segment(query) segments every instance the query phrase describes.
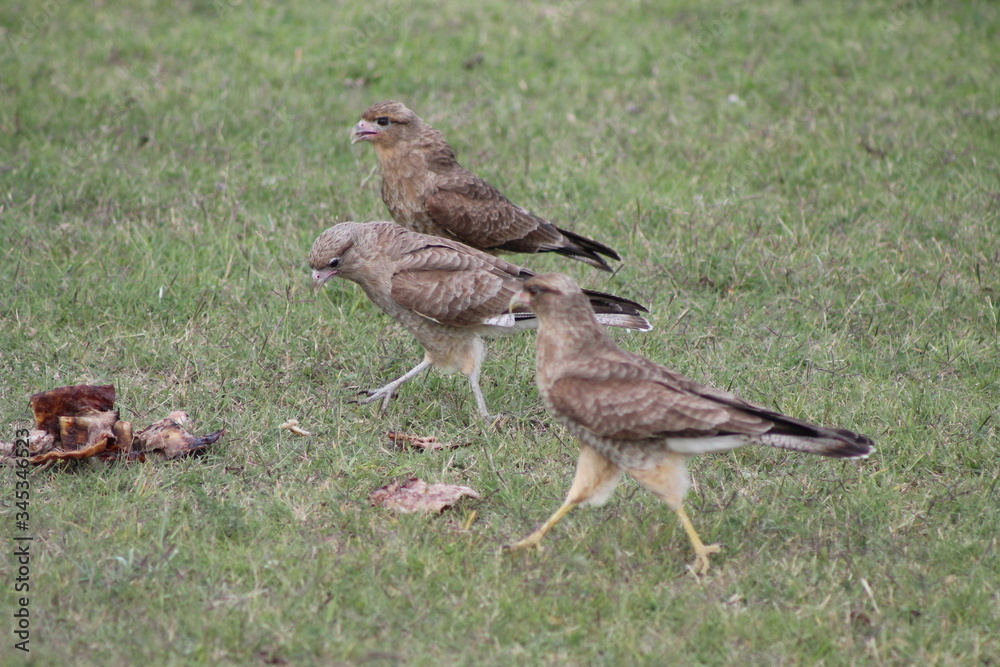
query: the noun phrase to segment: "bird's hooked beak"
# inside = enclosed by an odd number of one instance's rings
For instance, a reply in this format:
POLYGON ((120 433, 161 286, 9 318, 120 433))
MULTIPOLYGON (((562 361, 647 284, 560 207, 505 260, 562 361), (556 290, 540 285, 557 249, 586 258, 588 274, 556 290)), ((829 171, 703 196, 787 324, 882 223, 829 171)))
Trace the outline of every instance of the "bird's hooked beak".
POLYGON ((326 281, 337 274, 337 270, 328 268, 321 270, 313 270, 312 275, 313 289, 317 289, 323 286, 326 281))
POLYGON ((517 310, 525 309, 530 310, 531 308, 530 295, 527 291, 523 289, 513 295, 509 303, 508 308, 508 312, 514 312, 517 310))
POLYGON ((351 136, 351 144, 357 143, 360 141, 370 141, 379 133, 375 126, 367 121, 362 119, 353 128, 351 136))

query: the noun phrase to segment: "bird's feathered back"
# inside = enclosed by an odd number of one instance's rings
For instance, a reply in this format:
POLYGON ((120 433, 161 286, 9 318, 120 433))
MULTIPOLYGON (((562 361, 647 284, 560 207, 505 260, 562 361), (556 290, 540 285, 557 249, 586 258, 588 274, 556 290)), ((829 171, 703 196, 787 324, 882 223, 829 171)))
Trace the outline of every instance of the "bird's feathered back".
POLYGON ((381 195, 396 222, 415 231, 460 241, 477 249, 492 252, 553 252, 575 258, 602 269, 611 270, 605 258, 620 260, 620 256, 610 247, 578 234, 560 228, 510 201, 494 187, 460 166, 453 150, 440 132, 427 124, 403 104, 393 101, 375 103, 365 111, 353 134, 353 141, 367 141, 373 145, 381 167, 381 195))
MULTIPOLYGON (((334 271, 336 275, 358 283, 381 309, 398 319, 402 311, 409 311, 429 320, 451 327, 488 327, 483 333, 501 333, 503 328, 518 330, 535 326, 534 314, 527 312, 508 312, 510 299, 534 273, 498 257, 476 250, 458 242, 413 232, 391 222, 356 223, 346 222, 330 227, 318 237, 311 250, 309 260, 315 276, 325 271, 334 271)), ((597 291, 587 291, 587 297, 604 325, 643 330, 652 328, 642 315, 647 309, 634 301, 597 291)))
POLYGON ((708 448, 708 439, 729 436, 746 437, 746 441, 829 456, 850 458, 868 456, 873 444, 869 438, 844 429, 826 428, 784 415, 721 390, 708 387, 632 353, 620 349, 596 322, 587 301, 571 278, 558 274, 547 274, 531 278, 524 285, 540 323, 537 345, 537 382, 548 408, 567 425, 586 430, 589 435, 611 441, 653 442, 671 439, 702 439, 708 448))

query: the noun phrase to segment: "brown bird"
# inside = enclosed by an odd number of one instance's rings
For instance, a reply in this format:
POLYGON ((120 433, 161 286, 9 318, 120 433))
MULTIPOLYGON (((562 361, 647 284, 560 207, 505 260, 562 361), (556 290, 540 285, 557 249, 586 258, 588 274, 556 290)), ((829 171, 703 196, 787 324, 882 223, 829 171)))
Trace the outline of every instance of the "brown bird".
POLYGON ((414 231, 459 241, 474 248, 492 253, 501 252, 531 253, 552 252, 571 257, 605 270, 611 270, 604 257, 620 260, 619 254, 607 246, 556 226, 511 202, 491 185, 460 166, 453 151, 440 132, 423 122, 415 113, 399 102, 386 101, 374 104, 366 110, 352 131, 352 143, 367 141, 373 145, 381 170, 381 195, 394 220, 401 225, 414 231))
MULTIPOLYGON (((509 302, 533 272, 454 241, 413 232, 391 222, 354 223, 345 222, 327 229, 315 241, 309 256, 314 286, 319 286, 335 275, 357 283, 381 310, 406 327, 424 347, 425 357, 417 366, 383 387, 368 392, 362 404, 381 399, 383 410, 399 386, 432 365, 446 372, 461 371, 469 380, 480 414, 490 418, 478 381, 484 350, 481 337, 517 332, 536 327, 536 317, 525 309, 509 312, 509 302)), ((652 327, 639 313, 648 311, 636 302, 600 292, 587 291, 584 298, 592 307, 600 324, 644 331, 652 327)))
POLYGON ((682 500, 689 486, 686 464, 691 456, 757 444, 839 458, 866 458, 873 450, 871 438, 842 429, 822 427, 778 413, 729 393, 703 385, 637 355, 620 349, 597 324, 587 299, 571 278, 560 274, 545 274, 527 280, 522 291, 512 299, 512 307, 529 307, 539 320, 536 356, 538 389, 549 412, 582 442, 575 479, 563 504, 537 531, 508 548, 517 549, 533 547, 567 513, 578 504, 602 505, 610 496, 624 471, 633 477, 675 511, 695 550, 694 572, 703 573, 709 569, 708 555, 719 551, 719 545, 704 545, 683 509, 682 500))

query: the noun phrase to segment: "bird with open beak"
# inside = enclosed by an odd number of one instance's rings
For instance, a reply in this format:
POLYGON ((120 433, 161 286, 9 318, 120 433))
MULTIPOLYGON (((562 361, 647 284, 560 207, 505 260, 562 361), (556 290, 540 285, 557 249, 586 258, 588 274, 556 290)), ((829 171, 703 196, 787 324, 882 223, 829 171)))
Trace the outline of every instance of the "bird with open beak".
POLYGON ((364 112, 351 134, 352 143, 365 142, 372 144, 381 169, 381 195, 396 223, 414 231, 459 241, 474 248, 491 253, 534 253, 551 252, 570 257, 607 271, 611 270, 606 258, 620 260, 619 254, 606 245, 554 225, 548 221, 511 202, 493 186, 461 167, 452 149, 440 133, 400 102, 387 101, 374 104, 364 112))

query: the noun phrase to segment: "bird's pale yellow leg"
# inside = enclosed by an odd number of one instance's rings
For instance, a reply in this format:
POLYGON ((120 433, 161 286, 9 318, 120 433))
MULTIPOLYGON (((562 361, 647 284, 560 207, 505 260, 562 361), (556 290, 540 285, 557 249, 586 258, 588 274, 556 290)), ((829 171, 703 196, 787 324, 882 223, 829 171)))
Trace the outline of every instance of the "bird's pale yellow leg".
POLYGON ((513 544, 507 546, 506 549, 511 550, 517 550, 533 548, 537 546, 547 532, 579 503, 567 500, 546 522, 529 536, 513 544))
POLYGON ((721 552, 721 546, 717 544, 705 545, 700 538, 686 513, 682 507, 678 507, 675 511, 681 524, 685 531, 690 541, 695 552, 695 562, 692 566, 692 570, 697 574, 704 574, 709 570, 710 564, 708 558, 709 554, 721 552))
POLYGON ((536 547, 547 532, 575 507, 582 503, 601 504, 608 498, 620 479, 621 472, 614 464, 588 445, 582 445, 573 483, 562 506, 540 527, 529 536, 507 547, 510 551, 536 547))
POLYGON ((721 546, 714 544, 706 546, 701 540, 681 504, 689 484, 686 469, 687 454, 669 453, 662 456, 654 467, 627 470, 632 476, 649 489, 675 511, 681 524, 689 539, 695 552, 696 559, 691 569, 697 574, 703 574, 709 570, 709 554, 720 552, 721 546))

